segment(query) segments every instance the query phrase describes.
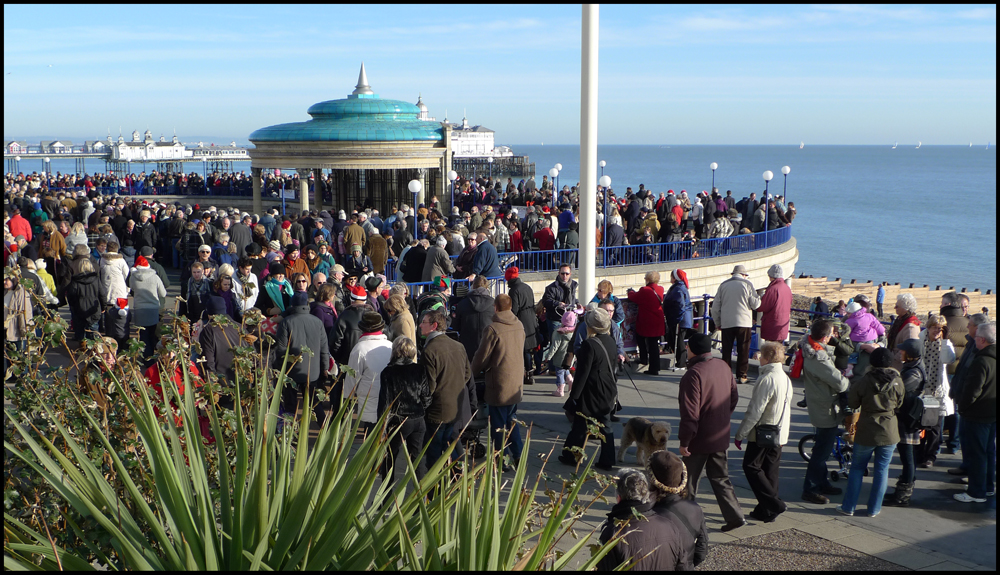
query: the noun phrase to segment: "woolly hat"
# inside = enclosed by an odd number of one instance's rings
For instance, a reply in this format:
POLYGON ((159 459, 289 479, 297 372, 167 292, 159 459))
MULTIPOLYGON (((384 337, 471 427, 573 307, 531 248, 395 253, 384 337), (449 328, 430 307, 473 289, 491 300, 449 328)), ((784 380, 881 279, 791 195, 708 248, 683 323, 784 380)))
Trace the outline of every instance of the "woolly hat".
POLYGON ((281 223, 281 227, 286 230, 290 229, 291 226, 291 222, 287 220, 286 220, 281 223))
POLYGON ((661 450, 652 454, 647 464, 647 469, 650 481, 658 490, 676 494, 682 492, 687 484, 687 472, 686 467, 680 457, 666 450, 661 450))
POLYGON ((208 316, 222 315, 226 315, 226 304, 224 299, 220 296, 209 295, 206 306, 206 311, 208 316))
POLYGON ((155 248, 151 246, 144 246, 139 252, 141 256, 148 258, 153 256, 155 252, 155 248))
POLYGON ((862 309, 861 303, 856 302, 852 302, 848 305, 846 310, 848 314, 853 314, 858 311, 862 309))
POLYGON ((579 317, 577 313, 574 311, 567 310, 563 315, 561 319, 561 326, 556 330, 561 333, 573 333, 577 325, 579 317))
POLYGON ((587 311, 585 315, 585 322, 588 328, 593 330, 599 334, 604 334, 609 333, 611 320, 610 316, 606 310, 598 308, 598 309, 587 311))
POLYGON ((519 268, 515 266, 511 266, 505 270, 504 276, 506 281, 510 281, 511 280, 519 277, 519 268))
POLYGON ((892 366, 893 362, 893 355, 891 351, 884 347, 880 347, 870 354, 870 366, 877 368, 888 368, 892 366))
POLYGON ((363 301, 367 300, 368 295, 365 289, 361 286, 354 285, 350 288, 351 294, 351 299, 355 301, 363 301))
POLYGON ((293 243, 289 243, 291 244, 286 245, 284 251, 284 252, 286 256, 291 254, 291 253, 295 251, 299 251, 299 247, 293 243))
POLYGON ((136 268, 149 268, 149 261, 143 256, 141 255, 136 257, 135 264, 136 268))
POLYGON ((286 271, 285 267, 279 262, 276 261, 271 263, 268 267, 268 271, 269 275, 275 275, 280 274, 285 275, 286 271))
POLYGON ((360 244, 352 244, 351 249, 352 252, 356 252, 354 251, 361 252, 362 248, 360 244))
POLYGON ((451 288, 452 282, 451 278, 439 276, 435 276, 431 282, 430 289, 437 291, 443 291, 447 290, 451 288))
MULTIPOLYGON (((38 271, 45 270, 47 267, 45 260, 41 258, 34 260, 35 268, 38 271)), ((14 244, 10 247, 16 248, 16 244, 14 244)), ((13 248, 11 251, 15 251, 13 248)))
POLYGON ((711 352, 712 341, 710 336, 705 334, 697 334, 692 336, 688 340, 688 345, 694 355, 700 355, 711 352))
POLYGON ((783 268, 778 264, 773 264, 769 269, 767 273, 769 278, 776 279, 784 279, 783 268))
POLYGON ((271 240, 268 244, 268 246, 270 250, 274 250, 276 251, 281 249, 281 247, 280 243, 276 240, 271 240))
POLYGON ((305 306, 309 305, 308 297, 308 293, 305 291, 295 291, 290 301, 290 305, 294 307, 305 306))
POLYGON ((303 252, 311 250, 316 253, 319 253, 318 245, 314 244, 307 244, 302 250, 303 252))
POLYGON ((681 269, 674 269, 671 274, 672 279, 679 282, 683 282, 686 288, 690 288, 686 272, 681 269))
POLYGON ((385 325, 381 315, 375 312, 365 312, 358 326, 362 333, 375 333, 380 332, 384 329, 385 325))

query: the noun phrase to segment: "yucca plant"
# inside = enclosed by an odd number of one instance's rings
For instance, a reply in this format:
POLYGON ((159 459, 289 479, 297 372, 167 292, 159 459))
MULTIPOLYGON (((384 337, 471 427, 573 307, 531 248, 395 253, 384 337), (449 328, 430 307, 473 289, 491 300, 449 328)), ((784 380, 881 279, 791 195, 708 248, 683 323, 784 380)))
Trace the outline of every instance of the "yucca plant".
MULTIPOLYGON (((375 570, 390 569, 563 569, 588 544, 584 536, 562 555, 554 548, 563 537, 576 535, 572 527, 584 510, 577 503, 596 453, 583 463, 579 475, 563 482, 561 492, 548 491, 549 503, 536 502, 544 472, 528 487, 527 457, 523 457, 512 480, 505 480, 494 456, 477 463, 439 459, 419 482, 404 446, 406 469, 403 481, 378 484, 378 473, 392 433, 384 416, 358 446, 354 442, 360 424, 351 417, 358 399, 345 400, 310 444, 308 423, 287 425, 278 435, 278 406, 289 358, 273 383, 268 368, 256 371, 252 398, 242 398, 238 380, 234 388, 234 412, 219 409, 210 377, 201 397, 183 361, 183 394, 171 378, 162 378, 163 397, 151 396, 145 384, 114 379, 117 401, 123 402, 140 438, 137 461, 123 461, 101 423, 75 398, 89 426, 89 440, 104 444, 113 474, 91 459, 80 445, 80 430, 71 430, 59 420, 56 407, 35 399, 56 430, 51 439, 8 411, 7 415, 19 440, 5 436, 6 467, 16 458, 64 500, 63 521, 83 542, 83 550, 57 545, 45 520, 40 531, 5 511, 4 565, 8 569, 290 570, 297 569, 375 570), (204 443, 198 423, 199 404, 206 405, 214 443, 204 443), (78 518, 85 518, 103 538, 82 531, 78 518), (180 424, 156 414, 179 414, 180 424), (119 489, 107 478, 112 475, 123 485, 119 489)), ((583 568, 592 568, 617 540, 593 548, 583 568)), ((311 410, 307 393, 302 411, 307 420, 311 410)), ((525 441, 525 454, 530 453, 530 429, 525 441)), ((187 350, 167 346, 181 358, 187 350)))

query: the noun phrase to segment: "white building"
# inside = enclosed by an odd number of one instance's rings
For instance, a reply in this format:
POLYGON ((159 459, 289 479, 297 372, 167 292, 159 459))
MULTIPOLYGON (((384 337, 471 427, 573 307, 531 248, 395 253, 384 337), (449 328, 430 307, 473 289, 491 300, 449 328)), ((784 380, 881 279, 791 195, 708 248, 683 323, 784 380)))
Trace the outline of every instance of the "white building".
POLYGON ((228 145, 217 146, 213 144, 207 147, 200 141, 197 146, 188 147, 188 150, 192 153, 192 157, 196 159, 203 158, 207 158, 211 160, 234 161, 250 160, 247 148, 236 145, 234 140, 228 145))
MULTIPOLYGON (((494 157, 513 157, 513 151, 507 146, 495 146, 495 131, 480 125, 469 126, 467 119, 463 117, 462 124, 449 123, 446 117, 443 123, 451 126, 451 145, 453 157, 457 158, 494 157)), ((428 107, 422 102, 422 96, 418 96, 418 101, 416 105, 420 111, 418 119, 426 121, 435 121, 435 118, 429 116, 428 107)))
POLYGON ((175 135, 169 143, 161 134, 159 142, 154 142, 151 132, 147 130, 141 140, 138 131, 133 131, 131 142, 125 142, 124 137, 119 136, 118 143, 112 147, 111 159, 116 161, 137 162, 158 162, 188 159, 192 157, 192 152, 184 147, 175 135))

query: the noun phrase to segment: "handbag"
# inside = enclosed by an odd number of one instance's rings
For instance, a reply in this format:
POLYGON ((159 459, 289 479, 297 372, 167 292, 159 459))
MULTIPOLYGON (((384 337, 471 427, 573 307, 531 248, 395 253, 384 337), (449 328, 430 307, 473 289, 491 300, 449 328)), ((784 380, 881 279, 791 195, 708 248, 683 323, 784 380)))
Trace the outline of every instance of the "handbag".
POLYGON ((787 400, 787 393, 786 397, 783 401, 783 408, 777 424, 759 424, 755 426, 755 442, 758 447, 766 449, 773 449, 781 447, 780 436, 780 424, 784 416, 787 400))
POLYGON ((917 399, 923 404, 923 411, 921 415, 920 422, 921 428, 926 429, 936 427, 940 421, 940 417, 942 404, 940 399, 932 396, 921 396, 917 399))

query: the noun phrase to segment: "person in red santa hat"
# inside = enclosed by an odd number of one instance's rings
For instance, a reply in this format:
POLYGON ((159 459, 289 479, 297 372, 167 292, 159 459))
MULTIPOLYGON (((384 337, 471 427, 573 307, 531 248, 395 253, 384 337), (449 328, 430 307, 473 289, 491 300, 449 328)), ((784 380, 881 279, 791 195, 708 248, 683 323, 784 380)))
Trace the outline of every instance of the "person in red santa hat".
POLYGON ((666 338, 675 355, 672 371, 677 371, 685 368, 686 364, 685 342, 690 335, 693 327, 693 308, 689 293, 689 284, 686 272, 681 269, 675 269, 671 274, 672 283, 663 300, 663 306, 667 327, 666 338))
POLYGON ((140 340, 145 344, 144 357, 147 361, 152 358, 157 340, 157 330, 159 322, 160 304, 161 298, 166 298, 166 290, 158 275, 151 268, 147 259, 140 254, 136 259, 136 263, 129 277, 129 282, 133 295, 133 312, 136 325, 140 327, 140 340))

